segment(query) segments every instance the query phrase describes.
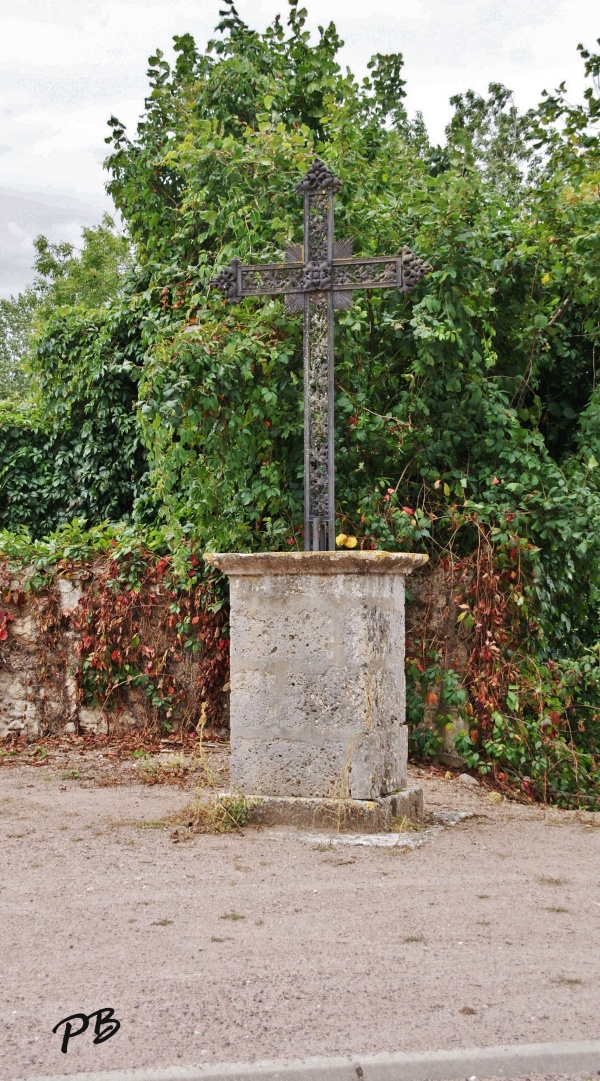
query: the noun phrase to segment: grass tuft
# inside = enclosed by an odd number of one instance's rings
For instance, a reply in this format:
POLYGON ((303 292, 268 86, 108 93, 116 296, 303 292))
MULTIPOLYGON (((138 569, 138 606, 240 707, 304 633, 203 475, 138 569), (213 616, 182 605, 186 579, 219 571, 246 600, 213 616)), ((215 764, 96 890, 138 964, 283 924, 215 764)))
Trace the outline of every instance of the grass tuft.
POLYGON ((402 833, 422 830, 426 828, 425 824, 416 822, 405 816, 400 817, 394 817, 390 819, 387 831, 400 834, 402 833))
POLYGON ((243 795, 226 796, 214 795, 208 798, 197 797, 193 804, 183 809, 169 824, 184 828, 176 829, 171 836, 175 840, 182 840, 196 833, 213 833, 217 834, 236 831, 240 831, 251 822, 251 804, 243 795))
MULTIPOLYGON (((180 784, 188 774, 189 766, 183 753, 177 753, 162 761, 147 761, 142 757, 136 764, 136 774, 141 782, 148 785, 163 784, 180 784)), ((132 757, 137 753, 133 752, 132 757)))

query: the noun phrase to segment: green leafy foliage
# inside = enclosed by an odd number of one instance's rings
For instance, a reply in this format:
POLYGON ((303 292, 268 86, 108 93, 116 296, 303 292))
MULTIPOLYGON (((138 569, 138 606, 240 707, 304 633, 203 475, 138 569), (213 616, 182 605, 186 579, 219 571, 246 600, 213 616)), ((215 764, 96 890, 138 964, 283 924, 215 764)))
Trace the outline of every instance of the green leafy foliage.
POLYGON ((87 518, 90 524, 108 518, 116 520, 128 516, 144 466, 145 455, 138 434, 133 406, 136 399, 140 346, 135 320, 126 320, 121 310, 58 309, 47 321, 45 330, 38 341, 30 361, 37 388, 36 398, 0 405, 0 527, 16 530, 28 529, 38 537, 75 516, 87 518))
POLYGON ((38 299, 33 290, 29 289, 15 297, 0 300, 0 400, 19 396, 28 384, 24 361, 29 351, 32 337, 34 316, 38 305, 38 299))
POLYGON ((38 236, 33 244, 37 253, 34 264, 36 275, 32 289, 43 303, 43 309, 47 314, 57 307, 81 305, 87 308, 98 308, 117 298, 122 292, 127 272, 134 267, 129 241, 125 235, 117 231, 113 219, 105 213, 100 225, 82 229, 82 248, 78 255, 70 243, 51 244, 45 236, 38 236))
POLYGON ((116 231, 113 219, 106 214, 98 227, 82 229, 82 250, 76 255, 73 245, 68 243, 52 244, 42 234, 33 241, 36 254, 34 261, 35 277, 33 283, 18 296, 0 300, 0 399, 23 397, 31 385, 30 362, 36 339, 44 332, 45 324, 57 307, 82 305, 88 309, 103 306, 121 294, 128 271, 134 268, 128 239, 116 231))
MULTIPOLYGON (((518 114, 508 89, 493 83, 486 99, 469 92, 456 97, 445 147, 431 146, 421 119, 405 116, 401 54, 374 57, 362 86, 336 62, 340 42, 332 24, 311 44, 303 10, 291 2, 287 29, 278 18, 262 35, 248 28, 227 1, 217 37, 201 54, 189 34, 174 38, 176 61, 171 68, 159 50, 151 59, 145 113, 134 136, 112 117, 108 186, 136 248, 137 269, 105 309, 57 309, 37 342, 34 366, 40 387, 37 410, 13 425, 11 439, 0 445, 0 482, 12 503, 2 523, 42 532, 77 513, 92 522, 133 513, 139 529, 158 529, 173 550, 192 540, 201 548, 251 550, 302 545, 302 359, 300 322, 276 299, 256 299, 231 308, 208 286, 211 275, 234 255, 245 261, 279 261, 286 245, 302 239, 302 212, 293 186, 317 153, 344 181, 335 205, 337 237, 352 236, 356 255, 392 254, 404 243, 433 263, 434 271, 407 299, 393 292, 354 294, 353 307, 336 315, 337 529, 366 547, 427 550, 433 558, 479 559, 485 547, 487 574, 498 579, 498 602, 484 594, 491 642, 508 667, 499 669, 478 638, 479 593, 462 624, 474 636, 478 678, 496 671, 497 687, 482 698, 480 685, 434 671, 450 695, 443 709, 470 717, 473 764, 510 762, 499 725, 526 725, 528 753, 510 766, 530 777, 537 794, 576 787, 585 763, 587 791, 598 779, 595 708, 600 576, 600 391, 596 385, 600 317, 600 185, 598 56, 581 50, 589 83, 582 104, 570 105, 564 85, 524 117, 518 114), (546 744, 537 739, 549 699, 560 701, 562 742, 575 757, 573 769, 538 787, 534 775, 546 744), (532 698, 532 672, 572 672, 577 691, 555 676, 532 698), (43 438, 57 438, 56 470, 43 438), (582 706, 567 732, 575 699, 582 706)), ((69 253, 50 251, 59 268, 69 253)))
POLYGON ((144 465, 144 455, 138 435, 133 406, 137 398, 137 380, 142 354, 138 320, 112 301, 120 295, 131 263, 128 240, 115 231, 113 220, 106 216, 100 226, 83 230, 83 248, 77 256, 71 244, 50 244, 44 236, 36 238, 35 280, 23 294, 0 305, 0 394, 6 397, 0 404, 0 528, 30 529, 37 537, 78 515, 94 523, 107 517, 117 520, 129 514, 144 465))

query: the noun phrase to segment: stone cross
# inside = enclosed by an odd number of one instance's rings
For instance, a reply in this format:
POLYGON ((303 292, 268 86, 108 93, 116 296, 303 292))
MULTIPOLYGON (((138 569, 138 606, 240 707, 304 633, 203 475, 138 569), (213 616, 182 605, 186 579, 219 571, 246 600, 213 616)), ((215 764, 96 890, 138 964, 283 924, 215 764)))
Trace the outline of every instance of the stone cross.
POLYGON ((352 258, 353 240, 334 241, 334 194, 340 190, 341 183, 317 157, 305 177, 296 185, 296 191, 304 196, 304 244, 287 246, 284 264, 244 265, 236 258, 211 281, 232 304, 248 296, 285 295, 287 310, 304 313, 304 428, 305 550, 335 550, 334 400, 334 309, 346 309, 351 306, 353 289, 393 288, 406 295, 433 268, 404 246, 395 256, 358 259, 352 258))

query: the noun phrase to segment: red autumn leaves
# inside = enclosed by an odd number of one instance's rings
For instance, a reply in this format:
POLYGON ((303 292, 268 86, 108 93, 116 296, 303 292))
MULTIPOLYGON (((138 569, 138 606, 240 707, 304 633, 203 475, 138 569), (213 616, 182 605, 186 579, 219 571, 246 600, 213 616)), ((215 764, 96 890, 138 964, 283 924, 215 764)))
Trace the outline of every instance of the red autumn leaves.
MULTIPOLYGON (((8 640, 8 625, 14 621, 14 615, 6 609, 0 609, 0 642, 8 640)), ((11 590, 5 596, 6 601, 18 607, 24 606, 26 599, 26 593, 22 590, 11 590)))

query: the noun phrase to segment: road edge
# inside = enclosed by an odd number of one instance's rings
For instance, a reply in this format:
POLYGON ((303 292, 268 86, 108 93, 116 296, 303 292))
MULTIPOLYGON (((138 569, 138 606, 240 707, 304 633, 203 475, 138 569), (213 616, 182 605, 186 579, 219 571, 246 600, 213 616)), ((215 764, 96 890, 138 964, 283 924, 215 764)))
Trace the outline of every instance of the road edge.
POLYGON ((518 1077, 525 1074, 553 1074, 600 1073, 600 1040, 504 1046, 411 1053, 396 1052, 331 1058, 313 1057, 300 1060, 276 1060, 225 1064, 122 1069, 106 1071, 15 1078, 10 1081, 463 1081, 472 1077, 481 1078, 489 1076, 505 1078, 518 1077))

